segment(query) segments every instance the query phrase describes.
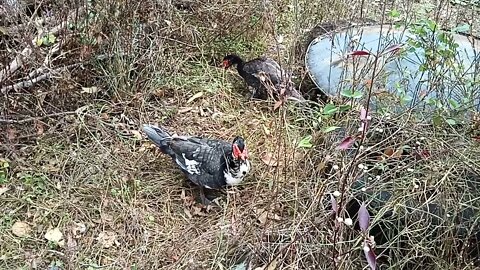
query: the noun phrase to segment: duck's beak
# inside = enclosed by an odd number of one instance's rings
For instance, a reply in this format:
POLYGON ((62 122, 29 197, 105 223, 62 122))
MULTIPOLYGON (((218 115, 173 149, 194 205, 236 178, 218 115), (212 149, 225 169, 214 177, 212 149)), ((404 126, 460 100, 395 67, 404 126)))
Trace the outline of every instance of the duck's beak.
POLYGON ((226 70, 230 65, 230 61, 226 60, 223 60, 222 65, 226 70))

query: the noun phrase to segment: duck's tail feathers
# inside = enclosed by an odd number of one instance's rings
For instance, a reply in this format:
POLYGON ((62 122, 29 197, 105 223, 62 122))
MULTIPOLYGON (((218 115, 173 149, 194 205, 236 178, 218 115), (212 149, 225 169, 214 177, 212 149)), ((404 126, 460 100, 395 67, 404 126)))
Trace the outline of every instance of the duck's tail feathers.
POLYGON ((170 148, 169 144, 172 139, 172 136, 166 131, 162 128, 157 126, 145 124, 143 126, 143 130, 146 134, 149 140, 153 142, 155 145, 159 147, 162 152, 166 154, 170 155, 174 154, 170 148))

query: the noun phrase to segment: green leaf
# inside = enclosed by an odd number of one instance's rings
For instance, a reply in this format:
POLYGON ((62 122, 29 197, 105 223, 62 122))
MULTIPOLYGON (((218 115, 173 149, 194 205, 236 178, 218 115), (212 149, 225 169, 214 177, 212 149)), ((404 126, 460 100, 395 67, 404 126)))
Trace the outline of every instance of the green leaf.
POLYGON ((323 109, 323 114, 327 115, 331 115, 337 112, 338 111, 338 107, 333 104, 330 104, 330 103, 326 105, 325 106, 323 109))
POLYGON ((455 125, 456 123, 457 122, 453 119, 446 119, 446 122, 450 125, 455 125))
POLYGON ((433 116, 432 121, 433 119, 433 124, 436 126, 440 126, 442 123, 442 117, 439 115, 437 114, 433 116))
POLYGON ((335 126, 331 126, 326 128, 322 131, 325 133, 327 133, 335 130, 341 127, 335 126))
POLYGON ((363 93, 359 91, 354 91, 351 89, 346 89, 348 90, 343 90, 340 94, 346 97, 353 98, 357 99, 363 96, 363 93))
POLYGON ((353 94, 353 98, 357 99, 362 97, 363 95, 363 93, 359 91, 355 91, 353 94))
POLYGON ((448 99, 448 101, 452 108, 455 109, 459 108, 460 105, 456 101, 452 99, 448 99))
POLYGON ((301 148, 309 148, 313 147, 313 144, 311 143, 312 137, 311 135, 308 135, 300 141, 298 147, 301 148))
POLYGON ((342 93, 339 93, 343 96, 351 98, 353 97, 353 91, 351 89, 347 89, 340 92, 342 93))
POLYGON ((393 18, 398 18, 400 16, 400 12, 398 10, 394 9, 389 12, 389 16, 393 18))
POLYGON ((340 112, 345 112, 350 110, 351 109, 351 105, 340 105, 340 109, 339 107, 340 112))
POLYGON ((36 40, 36 46, 41 46, 43 43, 43 38, 40 38, 36 40))
POLYGON ((470 32, 470 25, 466 24, 464 24, 459 26, 458 26, 451 29, 452 32, 462 33, 466 33, 470 32))
POLYGON ((48 42, 49 44, 53 44, 56 40, 56 39, 55 35, 51 34, 49 34, 48 37, 48 42))

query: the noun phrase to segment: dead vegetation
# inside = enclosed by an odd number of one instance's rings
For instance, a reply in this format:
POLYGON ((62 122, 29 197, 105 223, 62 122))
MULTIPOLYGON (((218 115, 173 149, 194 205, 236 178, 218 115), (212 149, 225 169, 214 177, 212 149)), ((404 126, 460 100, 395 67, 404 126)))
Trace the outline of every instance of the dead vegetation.
MULTIPOLYGON (((358 108, 326 117, 323 105, 300 109, 288 104, 274 111, 273 102, 247 101, 244 86, 234 71, 225 71, 218 67, 224 54, 235 52, 248 59, 266 53, 295 72, 304 92, 310 90, 305 79, 303 53, 309 30, 323 22, 379 20, 379 11, 397 9, 410 16, 419 3, 403 1, 394 5, 386 2, 306 1, 103 1, 79 3, 44 1, 2 1, 2 11, 17 15, 2 18, 0 28, 0 104, 0 269, 362 269, 368 266, 362 247, 364 236, 359 232, 356 213, 364 201, 370 213, 370 234, 375 236, 375 251, 379 269, 475 269, 479 252, 479 179, 480 175, 478 129, 474 122, 455 127, 418 124, 408 115, 372 115, 372 121, 362 146, 355 144, 349 152, 336 149, 348 133, 359 128, 358 108), (165 157, 143 138, 140 129, 142 123, 161 124, 173 132, 230 139, 238 133, 246 139, 254 167, 245 185, 215 194, 220 200, 221 208, 204 209, 193 200, 196 190, 165 157), (338 215, 332 214, 332 202, 338 204, 338 215), (326 134, 325 127, 342 127, 326 134), (15 9, 6 3, 18 3, 21 8, 15 9)), ((472 9, 440 3, 432 15, 449 25, 465 19, 478 30, 472 9)))

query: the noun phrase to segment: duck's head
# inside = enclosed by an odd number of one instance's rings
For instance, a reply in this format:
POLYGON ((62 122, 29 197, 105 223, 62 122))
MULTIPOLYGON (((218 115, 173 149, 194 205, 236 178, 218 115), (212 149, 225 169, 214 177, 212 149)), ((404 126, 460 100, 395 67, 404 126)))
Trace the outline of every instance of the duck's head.
POLYGON ((223 59, 223 66, 226 70, 227 69, 231 66, 237 64, 241 64, 243 61, 239 56, 234 54, 232 54, 225 56, 223 59))
POLYGON ((232 155, 234 159, 234 160, 243 161, 249 160, 248 159, 248 151, 245 142, 243 138, 239 136, 238 136, 233 140, 232 147, 232 155))

